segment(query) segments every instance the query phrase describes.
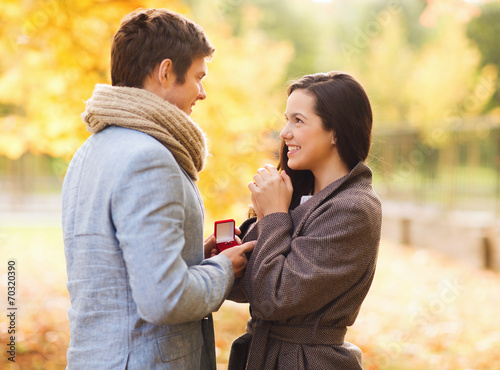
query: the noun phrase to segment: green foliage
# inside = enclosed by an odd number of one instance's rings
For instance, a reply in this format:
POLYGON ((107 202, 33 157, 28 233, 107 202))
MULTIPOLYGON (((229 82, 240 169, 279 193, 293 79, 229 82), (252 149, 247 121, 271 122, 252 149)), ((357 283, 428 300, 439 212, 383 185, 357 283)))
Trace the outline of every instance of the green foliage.
MULTIPOLYGON (((467 36, 475 42, 482 56, 482 62, 484 66, 490 64, 496 67, 497 71, 500 70, 500 44, 498 40, 500 33, 500 2, 493 2, 482 5, 481 9, 481 14, 479 17, 473 18, 467 27, 467 36)), ((500 101, 500 86, 497 82, 495 96, 496 97, 489 102, 488 108, 493 108, 499 105, 500 101)))
POLYGON ((500 44, 498 40, 500 33, 500 2, 492 2, 483 5, 481 8, 481 15, 472 19, 467 26, 467 34, 471 39, 475 41, 482 55, 482 60, 485 65, 490 63, 495 65, 500 69, 500 44))
POLYGON ((402 6, 395 6, 373 13, 373 19, 362 27, 359 27, 350 44, 344 48, 344 54, 350 62, 348 70, 360 79, 366 88, 373 105, 377 130, 381 128, 398 128, 411 127, 422 131, 424 135, 423 139, 431 146, 438 146, 443 143, 431 140, 435 131, 441 129, 458 129, 462 127, 462 118, 477 115, 483 112, 485 105, 492 96, 497 79, 496 70, 489 68, 480 68, 480 54, 477 49, 465 36, 465 25, 451 16, 441 16, 439 22, 425 38, 425 42, 418 47, 408 41, 408 26, 402 6))

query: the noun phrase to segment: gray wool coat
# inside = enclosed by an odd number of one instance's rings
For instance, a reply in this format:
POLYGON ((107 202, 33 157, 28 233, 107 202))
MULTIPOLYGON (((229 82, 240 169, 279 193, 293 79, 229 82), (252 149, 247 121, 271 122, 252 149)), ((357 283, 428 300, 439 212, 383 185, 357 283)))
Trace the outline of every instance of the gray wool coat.
POLYGON ((244 241, 257 240, 243 278, 238 280, 230 296, 232 300, 250 303, 252 318, 247 329, 251 335, 246 334, 234 343, 228 369, 362 369, 361 350, 356 346, 343 340, 348 327, 353 324, 371 285, 374 275, 381 231, 381 203, 372 187, 372 172, 366 164, 359 162, 348 175, 332 183, 320 192, 288 213, 274 213, 266 216, 253 226, 254 220, 247 220, 241 227, 243 232, 251 227, 244 237, 244 241), (244 342, 250 339, 248 361, 244 350, 238 349, 238 342, 244 342))
POLYGON ((71 162, 63 184, 63 215, 62 220, 68 281, 67 285, 71 302, 69 311, 70 339, 67 360, 67 370, 106 369, 202 369, 215 369, 215 342, 210 312, 217 310, 232 287, 234 276, 231 262, 224 254, 204 260, 203 237, 203 205, 197 187, 177 163, 170 151, 156 139, 142 132, 115 126, 111 126, 89 138, 76 153, 71 162))

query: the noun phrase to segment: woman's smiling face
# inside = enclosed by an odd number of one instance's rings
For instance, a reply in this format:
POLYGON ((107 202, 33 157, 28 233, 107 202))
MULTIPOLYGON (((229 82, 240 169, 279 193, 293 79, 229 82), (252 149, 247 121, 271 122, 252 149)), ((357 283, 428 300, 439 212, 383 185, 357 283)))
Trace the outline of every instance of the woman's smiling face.
POLYGON ((321 118, 316 114, 315 107, 316 101, 313 95, 302 89, 297 89, 292 92, 288 98, 285 114, 287 121, 285 128, 281 131, 280 136, 285 142, 288 148, 288 166, 294 170, 311 170, 315 176, 319 175, 318 171, 327 170, 328 166, 332 161, 335 148, 334 141, 334 133, 324 129, 321 118))

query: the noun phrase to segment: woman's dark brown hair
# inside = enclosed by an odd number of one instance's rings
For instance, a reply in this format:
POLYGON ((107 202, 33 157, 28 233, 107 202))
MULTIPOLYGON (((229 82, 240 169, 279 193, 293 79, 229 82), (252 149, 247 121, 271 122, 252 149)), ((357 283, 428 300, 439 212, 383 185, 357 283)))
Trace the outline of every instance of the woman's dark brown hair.
POLYGON ((111 54, 111 81, 113 86, 124 86, 142 88, 146 77, 152 74, 155 67, 165 59, 171 59, 178 84, 184 84, 187 70, 191 67, 193 60, 200 57, 210 58, 215 50, 208 40, 202 28, 183 16, 165 9, 144 9, 129 14, 123 20, 113 39, 111 54))
MULTIPOLYGON (((296 90, 301 89, 314 96, 316 102, 315 107, 316 114, 321 118, 324 129, 335 133, 337 149, 341 158, 352 170, 358 162, 366 160, 369 153, 371 142, 371 133, 373 117, 370 103, 366 93, 358 81, 348 74, 343 72, 330 72, 307 75, 292 83, 288 88, 288 97, 296 90)), ((294 189, 290 208, 295 208, 300 202, 301 196, 310 194, 314 187, 314 176, 309 170, 293 170, 287 165, 288 160, 287 156, 288 148, 282 139, 278 169, 284 170, 291 178, 294 189)))

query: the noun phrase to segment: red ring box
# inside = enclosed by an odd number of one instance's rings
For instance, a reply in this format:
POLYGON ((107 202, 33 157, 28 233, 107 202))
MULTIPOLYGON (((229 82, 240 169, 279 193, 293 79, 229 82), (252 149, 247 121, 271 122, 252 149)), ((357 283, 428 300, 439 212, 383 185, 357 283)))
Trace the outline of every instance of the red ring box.
POLYGON ((219 252, 234 246, 238 245, 235 239, 235 233, 234 235, 235 227, 235 222, 233 219, 216 221, 214 225, 214 233, 216 240, 216 247, 219 252))

